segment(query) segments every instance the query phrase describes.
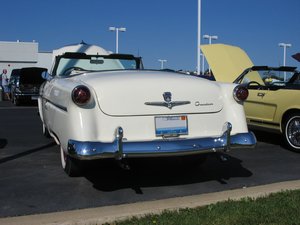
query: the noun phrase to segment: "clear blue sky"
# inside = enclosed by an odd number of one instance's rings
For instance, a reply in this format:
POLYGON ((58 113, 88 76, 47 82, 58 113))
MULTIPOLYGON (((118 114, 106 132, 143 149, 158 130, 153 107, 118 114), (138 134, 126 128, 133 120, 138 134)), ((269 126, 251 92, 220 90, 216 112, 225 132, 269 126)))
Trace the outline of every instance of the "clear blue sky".
MULTIPOLYGON (((150 68, 159 68, 160 64, 157 59, 167 59, 166 68, 195 70, 197 63, 197 0, 153 0, 149 1, 131 0, 44 0, 3 0, 1 2, 0 41, 29 41, 36 40, 39 44, 39 51, 51 51, 66 45, 79 42, 83 39, 86 43, 99 45, 106 49, 115 51, 115 33, 107 31, 109 26, 126 27, 128 31, 120 33, 119 52, 143 56, 145 67, 150 68)), ((277 66, 283 63, 283 48, 278 47, 279 42, 292 43, 292 48, 287 49, 287 64, 296 66, 300 64, 290 56, 300 51, 300 0, 202 0, 202 34, 218 35, 219 39, 213 43, 222 43, 239 46, 246 51, 254 63, 258 65, 268 65, 277 66)), ((209 41, 201 39, 203 44, 209 41)))

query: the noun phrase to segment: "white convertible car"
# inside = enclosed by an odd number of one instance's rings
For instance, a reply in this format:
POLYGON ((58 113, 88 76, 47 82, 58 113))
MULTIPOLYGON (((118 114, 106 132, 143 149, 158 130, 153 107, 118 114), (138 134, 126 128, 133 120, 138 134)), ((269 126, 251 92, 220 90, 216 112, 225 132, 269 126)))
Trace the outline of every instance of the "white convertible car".
POLYGON ((84 46, 84 52, 62 53, 56 57, 51 74, 46 73, 42 76, 47 80, 41 88, 39 100, 39 111, 43 125, 44 134, 53 137, 60 146, 62 167, 70 177, 80 174, 80 161, 107 158, 113 158, 121 160, 132 157, 165 157, 194 155, 220 151, 226 151, 231 148, 254 147, 256 143, 256 138, 247 128, 243 106, 243 102, 247 97, 248 91, 244 86, 226 83, 220 83, 193 76, 167 71, 156 71, 143 69, 141 59, 130 55, 110 54, 103 49, 96 52, 90 47, 84 46))

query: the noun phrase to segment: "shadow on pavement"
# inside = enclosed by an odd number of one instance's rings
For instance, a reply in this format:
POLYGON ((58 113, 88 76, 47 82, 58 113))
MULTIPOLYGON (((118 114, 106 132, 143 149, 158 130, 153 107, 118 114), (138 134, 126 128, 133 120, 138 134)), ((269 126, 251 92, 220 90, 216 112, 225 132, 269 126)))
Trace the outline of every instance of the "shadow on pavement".
POLYGON ((44 145, 40 147, 34 148, 29 150, 25 150, 25 151, 14 155, 3 158, 0 159, 0 164, 2 164, 6 162, 10 161, 23 157, 39 151, 41 151, 48 148, 56 145, 55 142, 52 142, 46 145, 44 145))
POLYGON ((24 102, 19 106, 17 106, 10 101, 6 100, 4 101, 0 101, 0 108, 14 107, 17 108, 24 106, 22 107, 36 107, 38 106, 37 101, 30 101, 24 102))
POLYGON ((282 147, 282 148, 286 148, 285 144, 284 146, 284 141, 282 135, 278 133, 274 133, 260 130, 252 129, 251 130, 255 135, 258 141, 270 144, 278 145, 282 147))
POLYGON ((4 148, 7 144, 7 142, 8 144, 7 139, 4 139, 0 138, 0 149, 4 148))
POLYGON ((141 187, 148 187, 164 186, 190 184, 215 180, 222 184, 227 184, 226 180, 235 177, 248 177, 252 176, 252 172, 248 170, 241 165, 242 161, 236 158, 223 154, 222 155, 227 157, 227 162, 222 162, 219 158, 220 154, 211 154, 205 162, 197 164, 188 160, 183 161, 179 158, 158 158, 130 160, 129 164, 131 169, 129 170, 124 170, 117 166, 112 166, 112 161, 106 163, 106 165, 94 165, 86 169, 85 177, 93 184, 94 189, 109 192, 122 189, 129 188, 133 189, 138 194, 143 194, 141 187))

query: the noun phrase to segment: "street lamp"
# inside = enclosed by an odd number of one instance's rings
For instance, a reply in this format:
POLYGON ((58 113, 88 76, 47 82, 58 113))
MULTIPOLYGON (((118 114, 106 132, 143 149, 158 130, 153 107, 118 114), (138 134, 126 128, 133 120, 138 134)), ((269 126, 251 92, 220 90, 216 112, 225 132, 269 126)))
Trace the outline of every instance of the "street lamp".
POLYGON ((118 45, 119 39, 118 41, 119 37, 118 38, 119 35, 119 30, 121 32, 125 32, 126 30, 127 29, 123 27, 119 28, 113 27, 109 27, 109 31, 116 31, 116 53, 118 53, 118 45))
MULTIPOLYGON (((203 36, 204 39, 208 39, 209 41, 209 45, 211 45, 212 41, 213 40, 217 40, 218 38, 218 36, 214 35, 206 35, 208 34, 204 35, 203 36)), ((209 67, 209 72, 211 72, 210 65, 209 67)))
POLYGON ((206 35, 208 34, 204 35, 203 36, 204 39, 209 39, 209 44, 211 44, 212 40, 217 40, 218 38, 218 36, 214 35, 206 35))
MULTIPOLYGON (((287 47, 291 47, 293 45, 286 43, 279 43, 278 45, 279 47, 283 47, 284 51, 283 52, 283 66, 286 66, 286 49, 287 47)), ((284 81, 286 81, 286 71, 284 74, 284 81)))
POLYGON ((168 60, 162 59, 157 60, 161 63, 161 70, 164 69, 164 63, 168 62, 166 61, 168 60))

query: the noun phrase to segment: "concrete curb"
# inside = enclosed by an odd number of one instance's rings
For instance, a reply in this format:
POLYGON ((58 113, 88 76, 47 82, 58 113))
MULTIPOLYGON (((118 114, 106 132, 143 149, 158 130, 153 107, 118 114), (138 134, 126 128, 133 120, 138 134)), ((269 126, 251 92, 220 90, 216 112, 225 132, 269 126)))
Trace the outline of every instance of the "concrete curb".
POLYGON ((231 190, 213 193, 204 194, 192 196, 179 197, 153 201, 142 202, 120 205, 95 208, 69 211, 36 215, 22 216, 18 217, 0 218, 0 225, 42 225, 40 224, 48 225, 77 225, 100 224, 112 222, 117 220, 121 220, 135 216, 140 217, 149 214, 158 214, 166 210, 177 210, 181 208, 193 208, 203 206, 230 199, 234 200, 238 200, 245 197, 250 197, 255 198, 286 190, 293 190, 300 189, 300 180, 289 181, 253 187, 231 190))

